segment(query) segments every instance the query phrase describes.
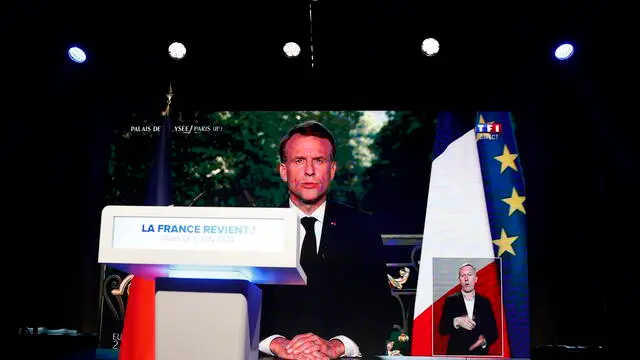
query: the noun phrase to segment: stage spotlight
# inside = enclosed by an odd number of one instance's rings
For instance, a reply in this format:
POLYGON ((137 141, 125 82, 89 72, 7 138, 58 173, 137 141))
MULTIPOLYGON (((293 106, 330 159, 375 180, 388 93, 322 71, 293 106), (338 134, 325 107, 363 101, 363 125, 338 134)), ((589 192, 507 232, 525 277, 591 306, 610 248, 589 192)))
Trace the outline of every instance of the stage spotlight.
POLYGON ((426 38, 422 43, 422 50, 425 55, 429 57, 433 56, 437 54, 439 50, 439 45, 438 41, 433 38, 426 38))
POLYGON ((555 51, 555 57, 560 60, 566 60, 570 58, 573 54, 574 53, 574 49, 573 45, 566 43, 557 47, 555 51))
POLYGON ((68 55, 71 60, 77 63, 84 63, 87 59, 86 53, 81 49, 78 47, 71 47, 68 51, 68 55))
POLYGON ((169 46, 168 50, 170 57, 176 60, 181 60, 186 54, 186 48, 182 43, 178 42, 174 42, 169 46))
POLYGON ((289 42, 284 45, 283 50, 286 56, 290 58, 297 57, 300 53, 301 49, 299 45, 297 43, 293 42, 289 42))

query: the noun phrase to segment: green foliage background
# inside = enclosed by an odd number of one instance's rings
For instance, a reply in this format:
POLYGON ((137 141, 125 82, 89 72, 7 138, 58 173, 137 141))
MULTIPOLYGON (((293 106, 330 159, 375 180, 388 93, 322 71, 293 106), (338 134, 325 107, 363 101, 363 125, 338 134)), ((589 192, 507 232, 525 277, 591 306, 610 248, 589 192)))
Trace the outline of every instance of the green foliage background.
MULTIPOLYGON (((324 123, 333 132, 336 139, 338 170, 332 189, 332 198, 358 207, 370 187, 365 172, 367 165, 360 159, 357 144, 367 143, 375 158, 377 150, 373 140, 374 136, 360 120, 363 113, 355 111, 316 112, 308 111, 291 111, 285 112, 268 111, 264 112, 218 112, 188 116, 177 115, 173 125, 209 126, 212 130, 192 133, 172 132, 172 165, 174 205, 185 205, 206 189, 208 194, 193 205, 224 206, 237 206, 243 189, 247 190, 255 200, 257 206, 273 207, 282 205, 286 198, 286 189, 277 172, 279 141, 291 126, 306 120, 314 119, 324 123)), ((146 193, 147 180, 156 149, 157 133, 133 131, 134 126, 160 125, 160 115, 153 120, 143 119, 134 113, 127 122, 127 126, 116 131, 113 142, 109 169, 112 185, 106 199, 109 204, 143 204, 146 193)))

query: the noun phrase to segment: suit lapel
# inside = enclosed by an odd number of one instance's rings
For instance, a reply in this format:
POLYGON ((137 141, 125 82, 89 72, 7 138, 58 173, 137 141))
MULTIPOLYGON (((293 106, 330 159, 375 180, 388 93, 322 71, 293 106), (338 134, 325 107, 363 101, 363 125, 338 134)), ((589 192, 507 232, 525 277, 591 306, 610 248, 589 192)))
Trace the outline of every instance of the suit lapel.
POLYGON ((459 310, 462 314, 467 315, 467 310, 463 294, 460 292, 458 297, 459 301, 459 310))
POLYGON ((479 303, 477 294, 476 294, 474 302, 473 310, 472 312, 471 319, 475 321, 476 317, 476 314, 478 306, 479 303))
POLYGON ((327 201, 326 205, 325 214, 322 226, 322 232, 320 240, 320 253, 321 255, 325 253, 327 249, 331 246, 331 242, 335 239, 336 225, 337 225, 336 218, 337 215, 335 205, 328 201, 327 201))

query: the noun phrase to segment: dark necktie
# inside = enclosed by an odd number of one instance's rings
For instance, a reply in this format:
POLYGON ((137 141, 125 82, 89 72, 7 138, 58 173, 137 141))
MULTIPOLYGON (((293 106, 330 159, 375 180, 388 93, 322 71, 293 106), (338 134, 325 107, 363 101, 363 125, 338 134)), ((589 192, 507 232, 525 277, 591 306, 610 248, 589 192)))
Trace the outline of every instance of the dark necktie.
POLYGON ((300 262, 301 265, 306 272, 311 271, 310 266, 316 261, 317 257, 317 241, 314 228, 314 225, 317 219, 313 217, 301 217, 301 223, 304 228, 306 233, 303 242, 301 251, 300 262))

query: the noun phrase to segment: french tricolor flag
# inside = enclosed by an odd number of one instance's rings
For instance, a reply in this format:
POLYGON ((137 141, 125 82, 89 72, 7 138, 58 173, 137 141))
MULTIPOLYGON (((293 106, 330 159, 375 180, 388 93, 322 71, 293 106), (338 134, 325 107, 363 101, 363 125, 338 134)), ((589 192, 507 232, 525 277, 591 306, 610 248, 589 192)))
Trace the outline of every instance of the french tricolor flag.
POLYGON ((438 327, 445 299, 450 295, 460 291, 457 275, 457 266, 467 261, 478 269, 476 291, 491 301, 499 336, 497 341, 489 346, 489 356, 500 358, 530 358, 527 252, 526 247, 526 219, 524 178, 513 131, 511 115, 507 112, 481 112, 468 116, 442 111, 438 116, 434 158, 432 166, 413 322, 412 356, 445 356, 448 338, 439 334, 438 327), (479 124, 499 125, 502 131, 496 137, 488 137, 476 132, 479 124))

